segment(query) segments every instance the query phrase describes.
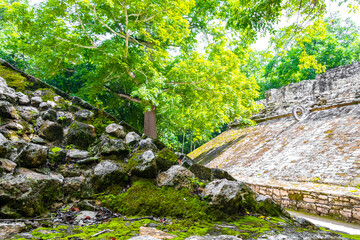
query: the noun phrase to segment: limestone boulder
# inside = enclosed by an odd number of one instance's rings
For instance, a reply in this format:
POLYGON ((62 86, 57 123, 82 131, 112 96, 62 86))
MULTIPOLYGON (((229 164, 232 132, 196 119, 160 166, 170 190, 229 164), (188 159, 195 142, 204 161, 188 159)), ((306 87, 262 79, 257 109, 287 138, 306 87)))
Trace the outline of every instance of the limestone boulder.
POLYGON ((35 168, 40 167, 45 165, 47 161, 48 149, 47 147, 41 145, 29 143, 21 151, 16 160, 16 162, 20 167, 35 168))
POLYGON ((109 134, 111 136, 118 138, 124 138, 125 136, 125 132, 123 126, 120 125, 115 123, 112 123, 107 126, 105 130, 107 134, 109 134))
POLYGON ((117 163, 113 161, 109 160, 105 160, 96 165, 93 169, 94 173, 94 175, 91 180, 92 185, 94 190, 97 192, 102 192, 113 185, 124 185, 129 182, 127 181, 129 180, 128 175, 124 169, 117 163))
POLYGON ((146 151, 139 151, 134 154, 129 160, 127 166, 127 168, 130 174, 133 175, 140 177, 149 178, 155 178, 157 174, 157 169, 155 155, 152 150, 148 150, 146 151))
POLYGON ((10 103, 6 101, 0 101, 0 116, 11 119, 17 119, 18 117, 15 107, 10 103))
POLYGON ((167 171, 163 172, 162 172, 157 176, 156 181, 158 187, 166 186, 170 186, 176 188, 174 189, 186 188, 192 191, 193 189, 192 183, 191 179, 195 178, 195 176, 192 172, 185 168, 179 165, 177 165, 170 167, 167 171))
POLYGON ((47 120, 46 120, 42 126, 40 127, 39 132, 40 137, 41 137, 49 141, 60 141, 62 140, 64 136, 64 132, 63 127, 59 124, 58 123, 47 120))
POLYGON ((66 144, 68 145, 72 144, 80 148, 81 149, 86 149, 90 146, 89 145, 93 143, 96 137, 96 134, 94 126, 87 124, 79 122, 73 122, 69 127, 68 134, 67 132, 66 139, 66 144))
POLYGON ((171 150, 167 148, 164 148, 157 153, 156 162, 158 170, 162 171, 166 171, 167 170, 172 166, 177 164, 178 163, 178 159, 174 152, 171 150))
POLYGON ((211 199, 210 204, 218 208, 224 212, 230 214, 234 214, 243 213, 247 210, 252 210, 256 204, 255 197, 255 193, 244 183, 236 181, 230 181, 226 179, 219 179, 211 182, 204 188, 203 194, 211 199))

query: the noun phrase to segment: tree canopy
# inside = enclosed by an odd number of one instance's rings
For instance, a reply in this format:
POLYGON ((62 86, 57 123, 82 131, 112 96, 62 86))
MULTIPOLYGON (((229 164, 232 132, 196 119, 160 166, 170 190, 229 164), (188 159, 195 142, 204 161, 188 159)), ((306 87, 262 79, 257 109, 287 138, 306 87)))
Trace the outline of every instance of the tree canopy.
MULTIPOLYGON (((0 0, 2 36, 0 38, 4 51, 12 51, 25 56, 31 61, 31 73, 41 78, 61 80, 68 88, 71 83, 65 83, 66 78, 76 82, 68 91, 74 91, 91 102, 107 106, 109 110, 120 115, 131 115, 134 123, 139 124, 139 117, 131 109, 156 113, 159 135, 162 140, 171 139, 180 132, 190 131, 194 140, 201 140, 211 135, 211 133, 238 116, 248 119, 259 107, 253 102, 258 95, 259 88, 254 76, 248 74, 247 69, 250 52, 250 44, 256 40, 258 33, 270 32, 275 34, 275 25, 283 17, 291 18, 296 17, 296 21, 282 29, 282 34, 275 43, 283 47, 293 38, 300 43, 307 43, 307 34, 324 28, 321 19, 326 10, 325 0, 306 0, 300 1, 264 0, 252 2, 241 0, 229 0, 225 1, 213 0, 120 0, 116 1, 84 0, 47 0, 32 6, 27 1, 0 0), (118 110, 125 108, 130 110, 118 110)), ((310 55, 304 55, 302 60, 306 67, 315 66, 310 55)), ((355 11, 357 5, 350 5, 355 11)))

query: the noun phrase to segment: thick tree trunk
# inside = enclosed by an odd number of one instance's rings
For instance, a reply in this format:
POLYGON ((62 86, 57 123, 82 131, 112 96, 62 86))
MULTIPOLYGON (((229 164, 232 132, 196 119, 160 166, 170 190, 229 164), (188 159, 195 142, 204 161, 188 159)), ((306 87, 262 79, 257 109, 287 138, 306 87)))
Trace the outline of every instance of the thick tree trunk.
POLYGON ((144 119, 144 133, 149 137, 156 139, 157 137, 156 119, 156 107, 154 106, 152 106, 152 110, 150 111, 145 112, 144 119))

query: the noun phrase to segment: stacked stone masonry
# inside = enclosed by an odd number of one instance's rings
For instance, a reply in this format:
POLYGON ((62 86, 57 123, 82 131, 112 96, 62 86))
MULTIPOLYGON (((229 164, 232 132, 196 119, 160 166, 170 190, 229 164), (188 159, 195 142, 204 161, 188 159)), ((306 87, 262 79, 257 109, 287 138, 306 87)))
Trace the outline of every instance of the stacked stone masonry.
POLYGON ((253 119, 259 122, 274 118, 285 116, 288 116, 294 106, 299 105, 303 106, 309 111, 313 111, 344 105, 352 104, 360 102, 360 62, 351 64, 329 70, 322 74, 317 76, 315 80, 307 80, 296 83, 290 84, 279 89, 274 89, 268 90, 265 94, 266 99, 256 102, 265 106, 253 119))

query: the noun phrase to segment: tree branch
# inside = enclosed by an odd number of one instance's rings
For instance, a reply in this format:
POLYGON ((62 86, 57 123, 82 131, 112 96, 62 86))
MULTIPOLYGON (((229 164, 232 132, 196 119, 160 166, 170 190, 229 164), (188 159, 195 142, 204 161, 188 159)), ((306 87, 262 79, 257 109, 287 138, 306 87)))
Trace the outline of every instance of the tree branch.
POLYGON ((129 100, 134 102, 141 103, 141 100, 137 98, 132 97, 128 94, 120 93, 111 89, 107 86, 105 86, 106 89, 111 92, 126 100, 129 100))
POLYGON ((88 49, 95 49, 98 47, 96 46, 87 46, 74 43, 69 40, 61 38, 57 36, 54 36, 56 39, 66 42, 73 44, 75 46, 88 49))

